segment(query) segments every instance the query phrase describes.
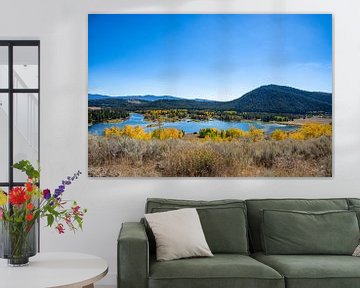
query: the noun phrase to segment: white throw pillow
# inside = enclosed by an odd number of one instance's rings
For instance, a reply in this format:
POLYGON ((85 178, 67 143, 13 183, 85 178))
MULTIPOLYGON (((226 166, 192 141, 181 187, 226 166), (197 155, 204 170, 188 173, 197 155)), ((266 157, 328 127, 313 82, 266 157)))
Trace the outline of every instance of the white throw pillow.
POLYGON ((147 214, 144 215, 155 237, 156 242, 157 260, 159 261, 172 260, 181 258, 196 257, 213 256, 206 241, 198 214, 195 208, 187 208, 166 212, 147 214))
POLYGON ((359 244, 354 251, 352 255, 353 256, 360 257, 360 244, 359 244))

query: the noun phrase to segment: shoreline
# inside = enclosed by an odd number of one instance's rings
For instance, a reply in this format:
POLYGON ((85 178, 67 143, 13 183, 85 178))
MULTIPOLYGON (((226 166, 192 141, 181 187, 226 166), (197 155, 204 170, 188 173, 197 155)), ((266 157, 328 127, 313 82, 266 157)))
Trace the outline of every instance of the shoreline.
POLYGON ((332 118, 313 117, 309 118, 302 118, 294 119, 293 121, 281 122, 280 123, 288 125, 298 126, 302 126, 306 124, 312 123, 321 124, 331 124, 332 122, 332 118))
MULTIPOLYGON (((214 121, 221 121, 230 123, 235 122, 233 123, 238 123, 242 122, 243 123, 256 122, 267 125, 275 124, 277 125, 293 127, 297 129, 306 124, 313 123, 323 124, 324 125, 332 123, 332 118, 314 117, 308 118, 298 118, 291 121, 273 121, 265 122, 258 119, 251 120, 249 119, 237 121, 230 121, 222 120, 214 118, 207 120, 202 120, 203 122, 214 121)), ((118 119, 113 119, 101 122, 93 123, 88 123, 88 129, 96 124, 112 124, 116 125, 130 119, 132 114, 140 114, 138 113, 130 113, 130 117, 118 119)), ((181 119, 170 121, 163 121, 168 123, 187 122, 200 122, 202 121, 189 118, 181 119)), ((144 122, 148 123, 145 128, 155 128, 159 126, 159 124, 148 120, 144 119, 144 122)), ((194 131, 196 132, 185 133, 185 135, 198 135, 200 131, 194 131)), ((88 131, 89 134, 99 134, 95 133, 91 133, 88 131)), ((142 126, 140 125, 130 125, 133 126, 142 126)), ((220 130, 222 130, 216 127, 212 127, 220 130)), ((280 131, 282 129, 279 127, 280 131)), ((185 137, 188 138, 190 137, 185 137)))
MULTIPOLYGON (((161 122, 175 123, 180 122, 185 122, 220 121, 232 123, 233 122, 241 122, 245 123, 252 122, 257 122, 267 124, 276 124, 294 126, 301 126, 305 124, 311 123, 328 124, 332 123, 332 118, 324 117, 315 116, 308 118, 297 118, 293 120, 289 121, 269 121, 267 122, 260 119, 252 119, 230 120, 226 120, 218 118, 201 119, 183 118, 171 118, 165 117, 161 122)), ((123 122, 130 119, 132 114, 138 114, 144 116, 143 120, 151 125, 157 125, 155 120, 147 118, 142 114, 138 112, 129 112, 129 117, 124 118, 110 119, 105 121, 93 123, 88 123, 89 127, 95 124, 108 123, 113 123, 115 124, 123 122)), ((93 106, 91 110, 97 110, 93 106)))

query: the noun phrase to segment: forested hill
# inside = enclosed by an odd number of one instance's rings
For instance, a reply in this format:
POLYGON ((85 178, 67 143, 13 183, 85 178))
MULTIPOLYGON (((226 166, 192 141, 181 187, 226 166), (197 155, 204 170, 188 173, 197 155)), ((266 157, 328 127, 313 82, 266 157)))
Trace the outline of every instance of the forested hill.
POLYGON ((262 86, 250 92, 235 100, 226 103, 224 106, 233 110, 244 112, 272 112, 276 113, 280 112, 285 113, 303 113, 317 111, 327 112, 332 113, 332 93, 312 92, 306 91, 284 86, 272 85, 268 85, 266 86, 262 86))
POLYGON ((99 97, 96 99, 89 97, 89 107, 93 106, 98 107, 121 108, 127 110, 154 109, 195 109, 218 110, 232 110, 240 112, 257 112, 280 113, 293 113, 297 114, 315 112, 321 112, 332 113, 332 94, 321 92, 311 92, 284 86, 272 85, 267 85, 258 88, 247 93, 241 97, 234 100, 225 102, 213 101, 200 101, 196 99, 190 100, 179 98, 165 99, 160 96, 158 101, 155 97, 150 101, 135 99, 129 100, 129 96, 121 97, 99 97))

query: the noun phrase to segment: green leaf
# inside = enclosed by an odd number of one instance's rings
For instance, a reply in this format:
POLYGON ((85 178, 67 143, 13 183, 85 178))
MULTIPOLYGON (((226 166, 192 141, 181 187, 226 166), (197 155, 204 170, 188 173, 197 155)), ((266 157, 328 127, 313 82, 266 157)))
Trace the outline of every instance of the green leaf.
POLYGON ((56 211, 53 207, 49 206, 47 208, 48 212, 55 216, 56 217, 57 217, 61 214, 60 213, 56 211))
POLYGON ((54 221, 54 216, 50 214, 47 215, 47 220, 48 224, 47 222, 48 226, 50 226, 51 227, 54 221))
POLYGON ((39 180, 40 176, 40 168, 36 169, 33 166, 30 161, 26 160, 22 160, 18 162, 14 164, 13 163, 13 167, 25 173, 30 178, 34 179, 39 180))

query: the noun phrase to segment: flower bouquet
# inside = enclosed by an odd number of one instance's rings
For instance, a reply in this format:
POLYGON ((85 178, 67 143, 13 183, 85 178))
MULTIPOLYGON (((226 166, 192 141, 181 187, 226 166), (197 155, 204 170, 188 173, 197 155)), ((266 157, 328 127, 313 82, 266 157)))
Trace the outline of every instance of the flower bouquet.
POLYGON ((82 229, 83 219, 86 209, 81 209, 79 205, 74 201, 69 202, 63 199, 63 194, 67 186, 69 185, 80 176, 81 172, 79 171, 72 176, 63 181, 53 192, 48 189, 41 190, 38 185, 40 177, 40 169, 35 169, 29 161, 23 160, 13 165, 13 167, 27 174, 28 179, 23 187, 12 187, 7 195, 0 187, 0 222, 1 226, 0 253, 0 257, 8 259, 9 265, 18 266, 27 264, 30 257, 35 255, 37 250, 36 243, 36 224, 39 218, 45 218, 49 227, 54 227, 60 235, 65 232, 66 226, 71 231, 82 229))

